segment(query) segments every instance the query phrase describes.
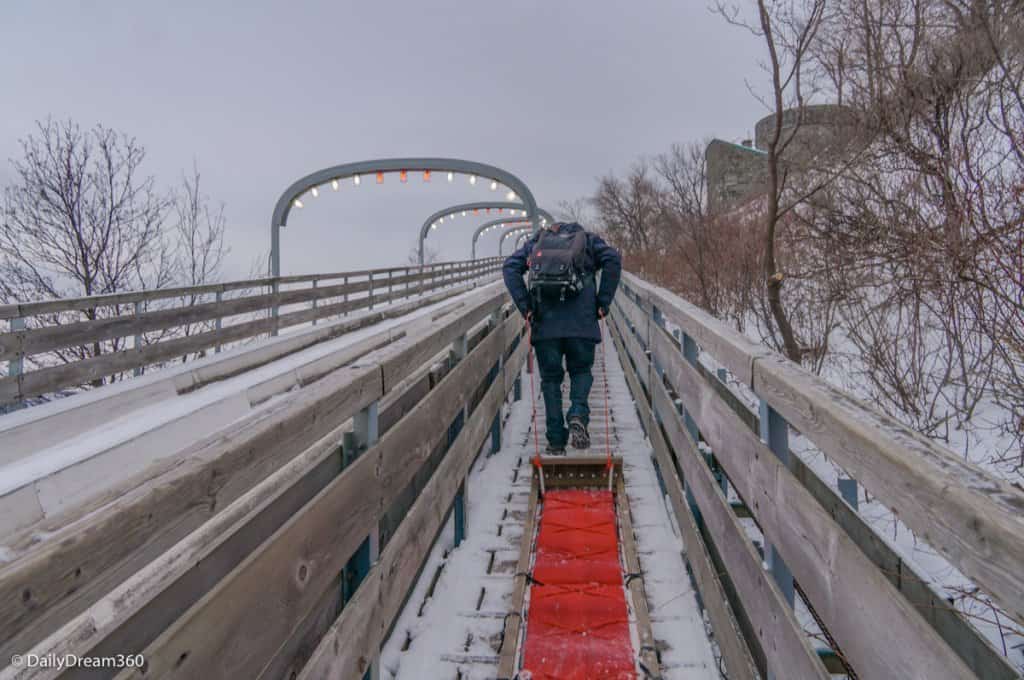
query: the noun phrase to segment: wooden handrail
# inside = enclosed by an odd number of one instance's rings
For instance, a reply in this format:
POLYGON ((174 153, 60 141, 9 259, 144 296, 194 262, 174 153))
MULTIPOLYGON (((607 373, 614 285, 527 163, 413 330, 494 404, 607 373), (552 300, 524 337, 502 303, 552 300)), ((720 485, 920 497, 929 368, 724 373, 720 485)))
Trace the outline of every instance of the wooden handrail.
POLYGON ((667 429, 676 457, 694 472, 692 459, 705 468, 676 408, 665 391, 666 385, 679 395, 687 417, 692 419, 763 531, 779 551, 856 668, 870 675, 883 669, 923 670, 916 658, 929 658, 930 677, 963 677, 968 665, 983 677, 1014 677, 1008 664, 952 610, 943 610, 942 625, 888 574, 881 563, 861 552, 871 543, 846 532, 863 526, 846 519, 841 526, 827 507, 829 495, 814 492, 821 485, 796 478, 797 467, 804 477, 814 474, 797 461, 787 467, 749 428, 750 413, 737 410, 738 399, 723 399, 723 386, 707 379, 707 371, 682 356, 680 344, 666 332, 662 319, 668 319, 750 389, 888 506, 921 537, 972 578, 1017 618, 1024 587, 1024 494, 931 441, 853 399, 747 338, 675 295, 626 272, 613 312, 613 328, 630 366, 636 366, 635 397, 644 402, 667 429), (880 617, 900 631, 898 644, 889 644, 870 623, 880 617))
POLYGON ((28 317, 44 314, 72 311, 82 311, 101 307, 164 299, 169 299, 260 287, 271 287, 275 284, 286 284, 360 277, 399 272, 444 270, 452 265, 489 264, 499 263, 503 258, 492 257, 473 260, 440 262, 422 266, 416 265, 397 267, 276 277, 267 277, 194 286, 185 286, 89 296, 17 303, 0 305, 0 320, 28 317))
POLYGON ((500 257, 432 265, 421 268, 415 266, 235 282, 187 288, 180 288, 12 305, 0 309, 2 313, 46 315, 58 312, 72 312, 101 307, 188 297, 273 284, 271 292, 209 302, 189 303, 148 311, 136 306, 136 313, 78 321, 63 320, 41 326, 31 323, 24 329, 24 316, 18 316, 21 328, 0 334, 0 359, 18 367, 0 380, 0 405, 10 404, 130 370, 138 372, 155 363, 215 348, 219 351, 225 344, 334 316, 455 285, 495 273, 501 265, 500 257), (132 346, 104 353, 73 362, 58 362, 26 372, 24 357, 76 347, 88 347, 122 338, 132 338, 132 346), (134 347, 146 333, 170 332, 171 337, 134 347), (215 322, 217 328, 184 335, 180 329, 215 322), (266 314, 262 317, 223 326, 222 321, 246 314, 266 314), (280 290, 281 283, 310 282, 310 288, 280 290), (279 313, 278 308, 311 302, 309 309, 279 313), (344 283, 320 286, 319 281, 344 279, 344 283), (319 306, 319 301, 344 297, 343 301, 319 306), (372 276, 387 274, 387 278, 373 280, 372 276))

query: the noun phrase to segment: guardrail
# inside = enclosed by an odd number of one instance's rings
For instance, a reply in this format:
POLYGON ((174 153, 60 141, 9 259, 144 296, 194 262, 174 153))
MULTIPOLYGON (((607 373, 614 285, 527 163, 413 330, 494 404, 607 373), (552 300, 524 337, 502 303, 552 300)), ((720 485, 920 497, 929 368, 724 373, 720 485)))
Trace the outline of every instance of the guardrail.
POLYGON ((213 349, 219 352, 224 345, 335 316, 427 292, 494 273, 501 267, 501 258, 493 258, 415 266, 246 280, 207 285, 4 305, 0 305, 0 320, 9 320, 9 332, 0 333, 0 360, 8 363, 8 375, 0 379, 0 405, 13 404, 62 389, 98 381, 110 375, 131 371, 137 375, 150 365, 213 349), (86 346, 85 358, 72 362, 59 361, 27 371, 25 357, 86 346), (230 292, 241 292, 240 297, 224 298, 230 292), (261 288, 269 290, 255 295, 251 291, 261 288))
MULTIPOLYGON (((372 663, 449 512, 454 512, 457 542, 464 535, 466 474, 489 440, 492 452, 500 446, 501 405, 515 386, 526 355, 523 323, 498 288, 484 288, 398 335, 366 339, 364 354, 200 442, 83 511, 30 529, 7 550, 11 560, 0 568, 0 659, 18 653, 94 656, 144 654, 146 667, 123 672, 118 677, 238 678, 323 677, 329 669, 340 669, 334 677, 360 677, 372 663)), ((85 669, 6 669, 0 678, 81 677, 85 669)), ((115 669, 88 677, 113 677, 115 669)))
POLYGON ((851 668, 860 677, 1017 678, 1005 659, 874 532, 856 513, 856 493, 842 497, 788 450, 790 428, 797 430, 895 513, 913 531, 998 602, 1016 621, 1024 621, 1024 493, 888 417, 875 411, 745 337, 679 297, 626 273, 609 321, 641 419, 653 445, 660 473, 688 549, 688 557, 730 678, 755 678, 758 672, 778 678, 826 678, 828 671, 793 613, 794 590, 799 593, 834 648, 826 658, 837 673, 851 668), (756 415, 697 359, 702 350, 760 398, 760 415, 756 415), (740 521, 740 514, 753 518, 764 537, 763 555, 755 548, 740 521), (725 492, 730 488, 743 500, 738 509, 725 492), (677 327, 678 339, 668 332, 666 320, 677 327))

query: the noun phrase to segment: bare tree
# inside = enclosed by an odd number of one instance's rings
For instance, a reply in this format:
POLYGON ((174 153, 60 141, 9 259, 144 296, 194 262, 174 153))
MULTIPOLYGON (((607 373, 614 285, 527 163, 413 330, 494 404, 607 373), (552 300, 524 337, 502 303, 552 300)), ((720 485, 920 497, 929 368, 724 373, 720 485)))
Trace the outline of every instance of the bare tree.
POLYGON ((48 121, 37 124, 37 132, 20 141, 24 158, 11 161, 17 180, 4 191, 4 217, 0 233, 1 266, 0 295, 6 301, 102 294, 127 289, 153 287, 169 283, 173 275, 171 248, 162 236, 167 200, 155 191, 153 178, 141 176, 140 167, 146 153, 136 140, 100 126, 84 131, 75 123, 48 121))
MULTIPOLYGON (((147 152, 135 139, 100 125, 85 130, 73 121, 39 121, 36 131, 21 141, 22 157, 11 161, 16 180, 4 189, 2 221, 0 225, 0 300, 4 303, 106 294, 179 285, 200 285, 218 279, 227 249, 224 244, 225 220, 222 206, 212 207, 200 184, 200 175, 196 168, 168 195, 157 191, 154 179, 141 171, 147 152)), ((49 365, 55 361, 71 362, 125 349, 125 339, 115 339, 28 357, 31 366, 49 365)), ((134 306, 105 306, 83 310, 87 320, 135 313, 134 306)), ((57 325, 82 321, 77 311, 35 317, 38 325, 57 325)), ((159 341, 169 333, 143 337, 144 342, 159 341)), ((196 328, 186 327, 169 334, 193 333, 196 328)), ((192 296, 178 303, 197 304, 199 298, 192 296)))
POLYGON ((623 180, 611 174, 600 179, 598 188, 593 197, 592 204, 596 212, 598 228, 628 253, 641 253, 651 248, 656 243, 660 208, 659 191, 652 177, 648 161, 639 160, 623 180))
MULTIPOLYGON (((428 245, 424 244, 423 257, 423 264, 432 264, 440 261, 440 249, 433 248, 428 245)), ((407 263, 418 266, 420 263, 418 246, 413 246, 409 251, 407 258, 407 263)))
MULTIPOLYGON (((191 175, 182 175, 179 185, 171 191, 171 217, 175 221, 170 236, 173 240, 174 279, 180 286, 201 286, 221 279, 223 262, 230 250, 224 243, 226 224, 223 204, 212 205, 209 196, 202 191, 200 171, 194 161, 191 175)), ((211 321, 197 324, 190 324, 176 330, 176 334, 190 335, 211 330, 216 322, 211 321)), ((187 307, 203 302, 202 296, 192 293, 180 299, 178 303, 187 307)), ((157 341, 165 338, 161 337, 147 337, 146 341, 157 341)), ((189 356, 182 356, 182 362, 187 361, 189 356)))
POLYGON ((766 67, 771 83, 770 96, 764 101, 775 118, 765 141, 767 156, 767 201, 763 237, 763 269, 765 277, 766 300, 786 354, 793 361, 800 362, 804 355, 783 302, 782 287, 785 276, 778 265, 777 248, 781 222, 784 216, 806 197, 785 203, 789 169, 785 155, 788 148, 794 144, 804 120, 808 95, 808 63, 824 14, 826 0, 757 0, 757 22, 745 23, 737 7, 718 2, 718 11, 730 22, 743 26, 764 40, 768 55, 766 67))
MULTIPOLYGON (((155 190, 153 178, 140 174, 145 152, 136 140, 101 126, 84 131, 73 121, 37 123, 37 131, 21 141, 23 157, 12 161, 16 183, 5 188, 3 221, 0 227, 0 300, 8 302, 100 294, 157 287, 171 283, 174 275, 173 249, 163 231, 167 200, 155 190)), ((119 340, 56 352, 60 360, 73 361, 119 349, 119 340)), ((87 318, 94 321, 100 315, 118 315, 122 310, 109 308, 84 310, 87 318)), ((49 323, 67 323, 66 315, 55 315, 49 323)))

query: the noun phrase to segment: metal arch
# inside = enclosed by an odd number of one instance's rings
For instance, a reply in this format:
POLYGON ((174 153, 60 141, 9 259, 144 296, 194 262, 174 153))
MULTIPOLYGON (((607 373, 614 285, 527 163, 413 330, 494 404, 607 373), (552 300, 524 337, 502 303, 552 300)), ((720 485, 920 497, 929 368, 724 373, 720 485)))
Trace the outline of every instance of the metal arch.
POLYGON ((532 231, 532 227, 526 226, 521 226, 519 227, 511 227, 502 234, 499 241, 499 256, 503 255, 503 243, 510 237, 520 232, 531 233, 532 231))
POLYGON ((271 229, 271 276, 280 276, 280 228, 285 226, 294 201, 309 190, 334 180, 350 177, 354 175, 380 172, 411 171, 423 171, 452 172, 474 175, 495 181, 509 188, 521 199, 529 220, 537 228, 537 207, 535 199, 527 185, 514 175, 495 166, 468 160, 447 158, 392 158, 347 163, 326 168, 302 177, 287 188, 278 200, 273 211, 271 229))
POLYGON ((471 259, 476 259, 476 249, 477 241, 484 232, 491 227, 504 224, 513 225, 517 225, 530 224, 531 222, 523 218, 514 218, 512 219, 499 219, 486 222, 480 225, 475 231, 472 238, 471 255, 471 259))
MULTIPOLYGON (((493 201, 486 201, 454 205, 436 212, 427 219, 423 224, 420 231, 418 245, 419 264, 424 264, 424 243, 431 230, 431 226, 434 222, 451 214, 469 210, 496 209, 520 210, 526 207, 521 203, 493 201)), ((537 208, 537 215, 550 223, 555 223, 553 216, 543 208, 537 208)))
POLYGON ((525 237, 529 236, 529 235, 528 231, 517 238, 515 242, 515 246, 518 250, 518 248, 525 237))

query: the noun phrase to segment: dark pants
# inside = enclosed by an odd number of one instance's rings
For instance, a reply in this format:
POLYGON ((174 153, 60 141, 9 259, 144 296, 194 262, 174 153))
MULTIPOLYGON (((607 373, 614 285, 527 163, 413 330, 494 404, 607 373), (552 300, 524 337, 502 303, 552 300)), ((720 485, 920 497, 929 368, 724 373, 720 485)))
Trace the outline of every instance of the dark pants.
POLYGON ((585 424, 589 423, 588 397, 593 381, 591 370, 594 362, 596 342, 588 339, 572 338, 538 340, 534 345, 541 382, 541 389, 545 403, 548 444, 564 448, 568 439, 565 418, 581 417, 585 424), (561 388, 565 371, 571 376, 569 393, 570 405, 567 415, 563 418, 561 388))

